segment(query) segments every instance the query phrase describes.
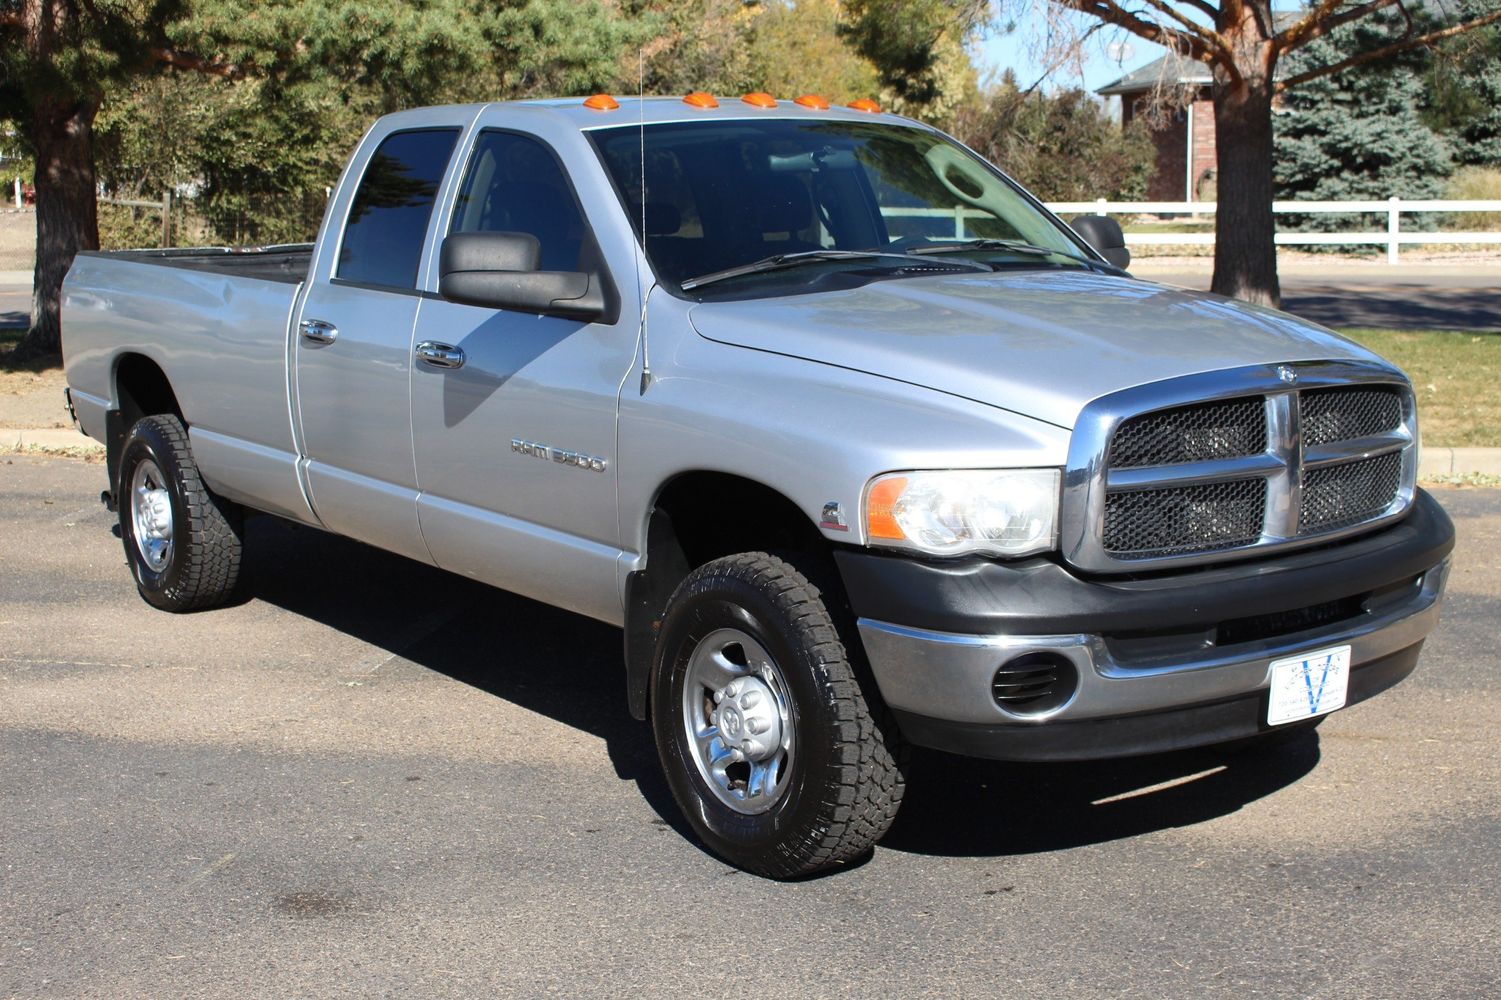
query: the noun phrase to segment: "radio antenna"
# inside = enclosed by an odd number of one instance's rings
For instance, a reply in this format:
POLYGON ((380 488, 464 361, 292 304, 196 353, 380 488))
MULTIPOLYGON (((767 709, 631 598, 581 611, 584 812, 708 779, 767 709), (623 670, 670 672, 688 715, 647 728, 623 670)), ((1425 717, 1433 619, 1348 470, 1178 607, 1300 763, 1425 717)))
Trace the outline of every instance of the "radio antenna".
POLYGON ((640 272, 640 254, 644 253, 647 240, 646 207, 646 181, 644 143, 644 47, 638 47, 638 121, 640 216, 641 249, 637 256, 637 283, 641 296, 641 309, 640 322, 643 360, 639 394, 644 395, 652 381, 650 366, 647 309, 650 288, 643 288, 640 272))

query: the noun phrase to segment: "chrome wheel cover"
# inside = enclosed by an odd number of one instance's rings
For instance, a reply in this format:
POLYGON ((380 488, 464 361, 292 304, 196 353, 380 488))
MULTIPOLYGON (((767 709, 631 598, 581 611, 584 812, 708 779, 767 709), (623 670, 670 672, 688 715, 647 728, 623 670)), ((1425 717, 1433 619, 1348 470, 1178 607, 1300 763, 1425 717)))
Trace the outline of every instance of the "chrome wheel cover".
POLYGON ((135 467, 130 486, 129 499, 134 541, 138 553, 145 566, 155 573, 161 573, 170 565, 174 547, 174 528, 171 495, 165 487, 165 479, 156 463, 147 457, 135 467))
POLYGON ((764 813, 781 800, 790 782, 795 747, 788 686, 776 663, 760 643, 739 629, 719 629, 702 638, 689 656, 682 696, 681 719, 686 747, 704 781, 719 802, 746 816, 764 813))

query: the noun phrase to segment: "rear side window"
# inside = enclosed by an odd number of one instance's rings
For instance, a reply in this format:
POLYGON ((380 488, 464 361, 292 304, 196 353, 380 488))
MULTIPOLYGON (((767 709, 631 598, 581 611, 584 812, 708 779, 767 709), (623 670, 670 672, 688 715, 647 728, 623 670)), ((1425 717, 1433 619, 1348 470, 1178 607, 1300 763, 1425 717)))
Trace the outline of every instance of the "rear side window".
POLYGON ((585 235, 584 219, 559 162, 547 146, 530 137, 507 132, 489 131, 480 134, 455 206, 450 232, 518 232, 536 236, 540 245, 540 269, 547 271, 577 271, 585 235))
POLYGON ((422 250, 436 194, 459 133, 457 128, 396 132, 382 141, 368 164, 354 198, 341 243, 337 274, 340 279, 401 289, 414 289, 422 250))

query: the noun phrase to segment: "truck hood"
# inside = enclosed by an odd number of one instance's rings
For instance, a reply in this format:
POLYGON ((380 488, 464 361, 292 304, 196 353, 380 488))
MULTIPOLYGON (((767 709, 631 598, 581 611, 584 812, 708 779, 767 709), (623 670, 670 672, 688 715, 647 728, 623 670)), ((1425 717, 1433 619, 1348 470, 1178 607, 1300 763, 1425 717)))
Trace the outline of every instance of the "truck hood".
POLYGON ((855 289, 778 298, 698 304, 689 313, 694 329, 709 340, 843 367, 947 392, 1072 429, 1084 403, 1112 391, 1188 374, 1259 364, 1312 360, 1370 359, 1374 356, 1330 331, 1287 314, 1221 297, 1129 278, 1079 271, 1029 271, 948 275, 877 281, 855 289))

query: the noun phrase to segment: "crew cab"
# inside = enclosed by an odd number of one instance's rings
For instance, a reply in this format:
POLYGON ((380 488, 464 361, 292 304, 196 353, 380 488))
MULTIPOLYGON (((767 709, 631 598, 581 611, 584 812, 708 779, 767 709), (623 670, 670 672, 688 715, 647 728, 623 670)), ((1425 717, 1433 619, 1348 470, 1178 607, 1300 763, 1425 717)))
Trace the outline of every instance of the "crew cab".
POLYGON ((1454 529, 1416 482, 1418 427, 1411 386, 1395 367, 1333 332, 1277 311, 1132 278, 1119 226, 1095 217, 1064 224, 1000 171, 937 130, 873 107, 694 94, 685 99, 579 99, 424 108, 380 118, 353 152, 313 245, 80 254, 65 280, 62 318, 70 404, 82 429, 107 445, 108 491, 137 588, 154 607, 177 612, 224 603, 238 585, 244 516, 259 511, 358 540, 622 628, 626 702, 652 728, 671 791, 697 835, 731 862, 770 877, 794 877, 859 858, 885 834, 902 799, 910 744, 1005 760, 1079 760, 1280 737, 1392 686, 1410 673, 1438 616, 1454 529))

